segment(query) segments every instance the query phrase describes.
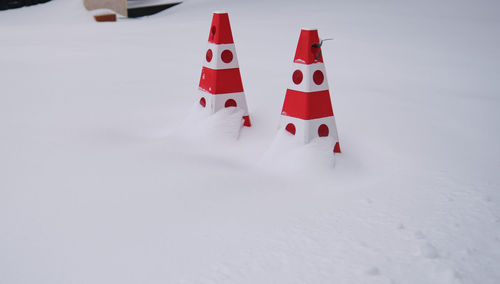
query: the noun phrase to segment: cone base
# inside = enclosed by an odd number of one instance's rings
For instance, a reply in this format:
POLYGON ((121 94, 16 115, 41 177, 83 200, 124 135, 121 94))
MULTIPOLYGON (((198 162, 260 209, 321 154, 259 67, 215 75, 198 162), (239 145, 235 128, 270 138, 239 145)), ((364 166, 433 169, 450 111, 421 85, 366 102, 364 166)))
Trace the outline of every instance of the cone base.
POLYGON ((244 124, 243 125, 247 127, 251 127, 251 122, 249 116, 247 115, 248 116, 243 116, 244 122, 244 124))
POLYGON ((335 142, 337 143, 335 144, 333 152, 336 153, 341 153, 341 151, 340 147, 339 142, 335 142))

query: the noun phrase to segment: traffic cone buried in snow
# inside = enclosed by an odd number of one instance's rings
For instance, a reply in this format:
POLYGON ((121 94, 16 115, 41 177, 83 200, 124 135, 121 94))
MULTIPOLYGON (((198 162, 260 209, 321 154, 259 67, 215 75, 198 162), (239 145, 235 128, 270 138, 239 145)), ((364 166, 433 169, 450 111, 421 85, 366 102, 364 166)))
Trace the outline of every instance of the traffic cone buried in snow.
POLYGON ((333 146, 333 153, 341 153, 335 119, 332 107, 327 79, 321 51, 321 43, 316 29, 302 29, 300 35, 295 55, 293 66, 293 71, 290 82, 290 87, 287 89, 281 115, 281 127, 306 143, 317 137, 332 137, 335 144, 333 146))
POLYGON ((228 15, 226 12, 214 12, 208 40, 208 45, 200 79, 199 87, 201 91, 199 102, 202 106, 209 109, 212 114, 221 109, 229 107, 238 107, 244 110, 243 121, 244 119, 244 126, 250 127, 251 124, 241 77, 228 15))

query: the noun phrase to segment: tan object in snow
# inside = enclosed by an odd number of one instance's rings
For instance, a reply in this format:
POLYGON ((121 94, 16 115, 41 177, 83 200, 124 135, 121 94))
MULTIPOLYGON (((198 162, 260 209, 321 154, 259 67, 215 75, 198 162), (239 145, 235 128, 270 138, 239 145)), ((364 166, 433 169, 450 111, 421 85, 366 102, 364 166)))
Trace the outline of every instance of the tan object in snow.
POLYGON ((105 9, 109 9, 123 16, 127 17, 128 15, 127 4, 127 0, 84 0, 84 5, 87 10, 105 9))

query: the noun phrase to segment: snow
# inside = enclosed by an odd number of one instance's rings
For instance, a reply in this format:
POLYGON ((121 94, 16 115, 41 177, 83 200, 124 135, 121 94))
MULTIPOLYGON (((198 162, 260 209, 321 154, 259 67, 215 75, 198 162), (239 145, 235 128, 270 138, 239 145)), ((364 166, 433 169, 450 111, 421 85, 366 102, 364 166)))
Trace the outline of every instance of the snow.
POLYGON ((0 12, 0 283, 455 283, 498 283, 500 279, 500 156, 498 67, 500 63, 499 4, 495 1, 284 1, 256 1, 191 0, 149 18, 121 19, 115 23, 96 23, 78 0, 54 0, 46 4, 0 12), (326 156, 322 139, 302 147, 277 129, 284 93, 292 72, 292 60, 301 27, 318 27, 321 38, 334 38, 322 47, 343 154, 326 156), (197 88, 213 10, 228 10, 253 127, 239 129, 240 110, 228 109, 209 117, 197 104, 197 88))

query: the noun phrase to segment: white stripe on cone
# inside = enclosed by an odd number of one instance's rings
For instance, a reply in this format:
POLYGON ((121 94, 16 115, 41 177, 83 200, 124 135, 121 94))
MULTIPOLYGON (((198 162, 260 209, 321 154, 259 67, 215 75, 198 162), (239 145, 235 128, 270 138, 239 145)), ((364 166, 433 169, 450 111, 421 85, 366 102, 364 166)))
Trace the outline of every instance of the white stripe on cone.
POLYGON ((235 45, 233 44, 215 44, 209 42, 207 46, 206 51, 211 50, 212 52, 212 58, 209 63, 205 57, 203 66, 208 68, 217 70, 224 69, 239 68, 236 52, 235 45), (232 54, 233 57, 231 62, 225 63, 222 59, 222 54, 225 50, 229 50, 232 54))
POLYGON ((285 129, 290 122, 295 126, 295 135, 296 139, 301 139, 301 142, 305 144, 316 138, 320 137, 318 133, 318 130, 321 125, 324 124, 328 127, 329 133, 328 137, 332 137, 337 143, 339 141, 336 126, 335 117, 333 116, 326 117, 315 119, 305 120, 298 118, 287 116, 281 115, 281 119, 280 128, 285 129))
POLYGON ((244 110, 244 116, 248 115, 248 109, 244 92, 235 93, 219 94, 212 94, 206 91, 200 90, 200 99, 205 97, 207 107, 209 107, 211 112, 214 113, 219 110, 225 108, 225 105, 228 99, 234 99, 238 107, 244 110))
POLYGON ((325 66, 323 63, 303 64, 297 63, 293 63, 292 69, 292 73, 289 80, 289 89, 304 92, 314 92, 327 90, 329 89, 328 82, 326 74, 325 66), (300 70, 303 75, 302 82, 298 84, 294 83, 293 78, 293 74, 296 70, 300 70), (322 72, 323 76, 323 80, 321 84, 316 84, 313 79, 313 76, 316 71, 322 72))

